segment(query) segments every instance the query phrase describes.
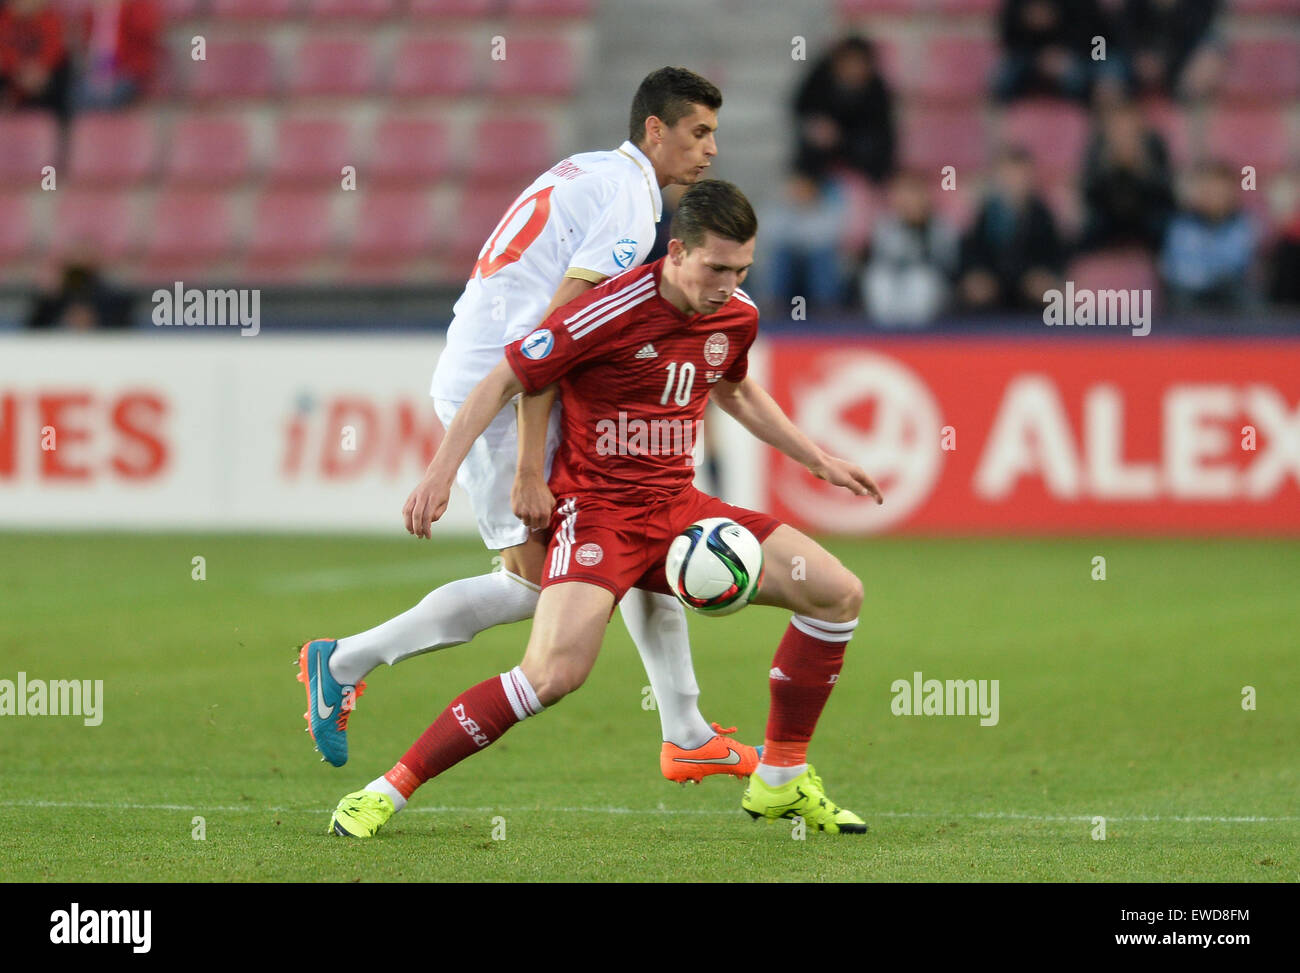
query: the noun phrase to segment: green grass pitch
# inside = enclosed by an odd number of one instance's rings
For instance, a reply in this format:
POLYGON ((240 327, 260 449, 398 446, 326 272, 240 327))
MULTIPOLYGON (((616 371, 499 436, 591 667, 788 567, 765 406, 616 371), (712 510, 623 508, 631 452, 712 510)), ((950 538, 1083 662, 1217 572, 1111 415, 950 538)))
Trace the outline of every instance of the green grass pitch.
MULTIPOLYGON (((740 809, 741 782, 716 777, 682 789, 658 776, 658 715, 643 707, 645 674, 618 618, 586 687, 424 788, 375 841, 346 841, 325 833, 336 800, 386 770, 456 692, 518 663, 529 625, 498 628, 467 644, 376 671, 352 721, 350 764, 337 770, 319 762, 303 729, 304 693, 290 664, 302 639, 356 632, 407 608, 438 583, 491 569, 490 556, 473 541, 218 535, 0 533, 0 679, 103 679, 103 725, 87 728, 78 717, 0 716, 0 857, 7 881, 487 880, 883 881, 1295 881, 1300 878, 1299 661, 1300 547, 1294 540, 908 539, 827 542, 866 583, 864 618, 810 752, 832 797, 868 819, 869 835, 794 839, 790 823, 754 824, 740 809), (976 717, 892 715, 890 684, 917 671, 932 679, 999 679, 999 724, 981 728, 976 717), (1091 580, 1093 556, 1106 557, 1107 580, 1091 580), (206 580, 192 580, 193 557, 205 558, 206 580), (1256 709, 1242 708, 1245 686, 1255 687, 1256 709)), ((760 743, 767 709, 767 669, 786 617, 774 609, 750 608, 728 619, 691 619, 705 717, 741 727, 741 739, 760 743)))

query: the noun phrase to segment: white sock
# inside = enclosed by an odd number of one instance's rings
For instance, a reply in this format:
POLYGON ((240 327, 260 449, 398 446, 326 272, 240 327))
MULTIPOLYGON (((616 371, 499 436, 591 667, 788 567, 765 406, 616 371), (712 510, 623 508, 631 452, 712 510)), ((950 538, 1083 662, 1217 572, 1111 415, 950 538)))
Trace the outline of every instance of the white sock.
POLYGON ((758 775, 769 787, 780 787, 797 778, 807 770, 808 764, 804 763, 796 766, 773 766, 760 762, 755 770, 758 775))
POLYGON ((692 662, 684 607, 674 596, 632 588, 619 603, 624 621, 641 657, 657 703, 664 741, 671 742, 684 749, 693 749, 705 743, 716 734, 698 710, 699 689, 692 662))
POLYGON ((413 608, 365 632, 341 639, 329 662, 330 673, 341 683, 354 685, 381 663, 392 665, 418 654, 467 642, 484 629, 528 618, 534 614, 540 589, 518 575, 503 570, 488 574, 454 581, 432 591, 413 608))
POLYGON ((392 799, 396 811, 402 810, 408 801, 385 777, 381 776, 366 786, 364 790, 385 794, 392 799))

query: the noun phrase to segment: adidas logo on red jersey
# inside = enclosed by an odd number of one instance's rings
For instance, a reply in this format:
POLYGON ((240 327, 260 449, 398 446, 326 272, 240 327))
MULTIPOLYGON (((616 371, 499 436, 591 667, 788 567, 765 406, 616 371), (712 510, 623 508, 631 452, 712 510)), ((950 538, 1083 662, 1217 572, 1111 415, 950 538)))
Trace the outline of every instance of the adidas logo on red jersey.
POLYGON ((635 360, 657 358, 658 354, 651 343, 648 343, 639 350, 635 356, 635 360))

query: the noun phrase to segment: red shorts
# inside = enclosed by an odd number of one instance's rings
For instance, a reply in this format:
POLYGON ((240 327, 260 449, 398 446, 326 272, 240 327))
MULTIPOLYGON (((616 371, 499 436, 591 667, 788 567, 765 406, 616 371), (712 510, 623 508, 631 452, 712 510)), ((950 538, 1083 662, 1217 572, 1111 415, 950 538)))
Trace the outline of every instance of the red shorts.
POLYGON ((599 585, 613 592, 616 602, 632 587, 670 594, 663 567, 669 546, 681 531, 698 520, 714 517, 729 518, 750 530, 761 543, 782 523, 770 515, 731 505, 691 487, 672 501, 645 507, 619 506, 592 495, 567 496, 557 503, 550 525, 551 535, 542 574, 542 587, 566 581, 579 581, 599 585))

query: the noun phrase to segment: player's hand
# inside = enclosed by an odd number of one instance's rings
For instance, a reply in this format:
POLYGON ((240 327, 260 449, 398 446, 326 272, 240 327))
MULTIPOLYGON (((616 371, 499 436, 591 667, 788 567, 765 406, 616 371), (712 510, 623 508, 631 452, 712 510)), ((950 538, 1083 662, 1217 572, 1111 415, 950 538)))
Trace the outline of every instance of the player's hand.
POLYGON ((517 473, 512 487, 511 500, 513 512, 526 526, 533 530, 545 528, 549 523, 555 506, 555 499, 544 478, 540 473, 517 473))
POLYGON ((856 465, 835 457, 828 456, 824 461, 809 467, 813 475, 833 485, 845 488, 859 496, 873 496, 878 505, 883 504, 883 495, 874 480, 862 469, 856 465))
POLYGON ((442 484, 426 476, 408 496, 403 509, 403 515, 408 532, 417 537, 431 538, 431 524, 441 518, 448 506, 450 494, 450 484, 442 484))

